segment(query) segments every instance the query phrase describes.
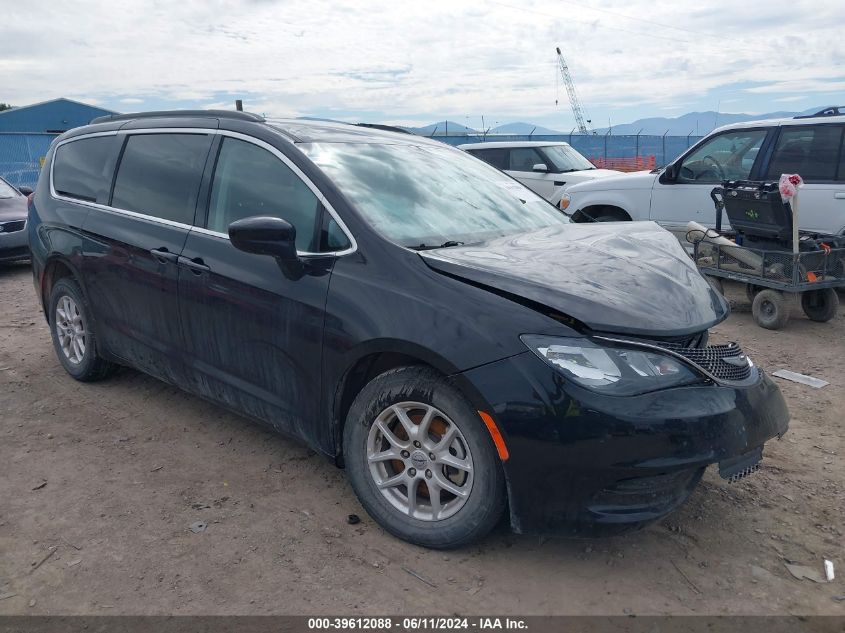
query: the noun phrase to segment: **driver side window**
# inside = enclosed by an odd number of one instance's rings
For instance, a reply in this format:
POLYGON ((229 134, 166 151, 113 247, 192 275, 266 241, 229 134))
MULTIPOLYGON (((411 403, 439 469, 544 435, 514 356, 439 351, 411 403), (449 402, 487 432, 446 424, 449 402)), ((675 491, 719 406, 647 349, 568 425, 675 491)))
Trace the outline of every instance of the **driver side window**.
POLYGON ((222 142, 213 178, 207 224, 208 229, 227 234, 230 222, 251 216, 270 216, 284 219, 296 228, 296 249, 305 252, 313 252, 317 250, 314 243, 317 233, 316 223, 321 206, 317 198, 307 185, 284 163, 268 151, 254 144, 227 136, 222 142))
POLYGON ((532 172, 535 164, 545 163, 545 160, 532 148, 515 148, 510 150, 510 162, 509 169, 513 171, 532 172))
POLYGON ((684 159, 679 170, 677 181, 683 183, 718 183, 724 180, 735 180, 748 179, 760 148, 767 134, 767 130, 739 130, 727 132, 711 138, 684 159))

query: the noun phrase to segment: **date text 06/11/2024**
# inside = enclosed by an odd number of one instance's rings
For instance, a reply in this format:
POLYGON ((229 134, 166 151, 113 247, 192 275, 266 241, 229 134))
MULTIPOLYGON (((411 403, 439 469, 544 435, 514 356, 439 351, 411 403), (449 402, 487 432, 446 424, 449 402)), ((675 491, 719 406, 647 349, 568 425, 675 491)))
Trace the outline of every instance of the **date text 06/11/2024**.
POLYGON ((335 618, 325 617, 317 617, 308 619, 308 630, 355 630, 372 631, 397 629, 406 631, 471 630, 527 630, 527 624, 524 619, 505 617, 476 617, 472 618, 460 617, 405 617, 401 618, 383 617, 339 617, 335 618))

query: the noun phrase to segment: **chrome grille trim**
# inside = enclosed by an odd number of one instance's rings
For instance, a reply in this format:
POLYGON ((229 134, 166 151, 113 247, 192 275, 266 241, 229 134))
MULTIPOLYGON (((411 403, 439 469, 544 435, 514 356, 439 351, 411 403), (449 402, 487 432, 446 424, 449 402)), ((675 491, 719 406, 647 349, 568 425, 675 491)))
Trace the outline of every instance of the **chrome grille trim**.
POLYGON ((652 350, 675 358, 694 368, 715 382, 720 383, 741 383, 751 377, 753 365, 737 343, 731 343, 701 347, 687 347, 678 343, 666 342, 648 342, 604 336, 594 336, 595 339, 625 346, 652 350), (731 357, 743 364, 733 364, 724 360, 731 357))

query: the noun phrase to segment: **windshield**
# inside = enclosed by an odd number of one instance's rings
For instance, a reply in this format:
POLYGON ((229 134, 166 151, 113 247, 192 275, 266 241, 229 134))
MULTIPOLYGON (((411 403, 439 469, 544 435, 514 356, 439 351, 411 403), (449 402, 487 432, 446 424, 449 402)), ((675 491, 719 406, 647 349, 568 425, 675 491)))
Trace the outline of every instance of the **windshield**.
POLYGON ((446 147, 404 144, 304 143, 297 146, 326 173, 373 227, 390 240, 410 248, 431 248, 447 244, 479 242, 489 238, 525 232, 570 221, 558 209, 500 171, 463 152, 446 147))
POLYGON ((540 150, 554 167, 554 171, 559 172, 564 172, 597 169, 594 165, 582 155, 571 147, 567 145, 541 146, 540 150))
POLYGON ((0 177, 0 199, 10 198, 18 196, 18 192, 2 179, 0 177))

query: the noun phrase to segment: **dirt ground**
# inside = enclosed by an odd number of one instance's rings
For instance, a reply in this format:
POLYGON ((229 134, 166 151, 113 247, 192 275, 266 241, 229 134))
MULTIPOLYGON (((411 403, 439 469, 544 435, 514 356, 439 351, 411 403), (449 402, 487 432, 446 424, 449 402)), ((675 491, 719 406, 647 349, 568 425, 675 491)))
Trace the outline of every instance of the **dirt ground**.
POLYGON ((690 501, 678 512, 639 533, 608 540, 570 541, 512 535, 504 524, 478 546, 446 553, 424 550, 389 537, 361 510, 341 470, 304 447, 153 379, 127 369, 102 384, 79 384, 66 375, 55 358, 45 322, 37 308, 28 265, 0 269, 0 598, 0 614, 631 614, 845 614, 845 543, 845 442, 845 311, 828 325, 809 322, 797 309, 787 329, 774 333, 754 326, 741 288, 727 289, 737 305, 730 319, 715 329, 715 339, 738 339, 756 363, 770 371, 785 368, 826 379, 832 384, 819 390, 779 380, 793 416, 786 438, 767 444, 763 470, 738 484, 728 484, 711 468, 690 501), (825 557, 836 564, 837 580, 826 584, 792 578, 784 565, 785 559, 822 571, 825 557), (205 532, 193 533, 188 527, 197 520, 208 523, 205 532), (346 523, 352 512, 362 517, 358 526, 346 523))

